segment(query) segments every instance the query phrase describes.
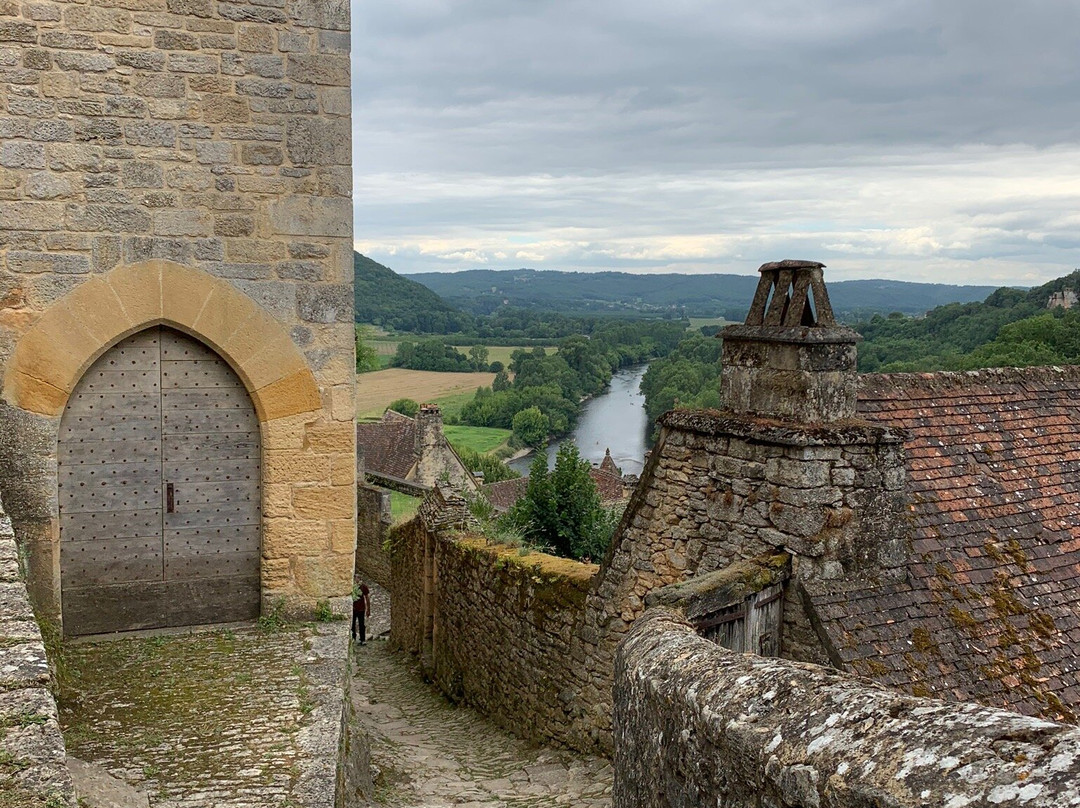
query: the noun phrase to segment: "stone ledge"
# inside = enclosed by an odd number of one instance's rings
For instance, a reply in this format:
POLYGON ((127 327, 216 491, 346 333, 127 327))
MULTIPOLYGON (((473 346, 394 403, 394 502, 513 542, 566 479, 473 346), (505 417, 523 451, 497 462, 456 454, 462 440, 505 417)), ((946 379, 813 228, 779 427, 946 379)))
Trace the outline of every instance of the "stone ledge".
POLYGON ((728 411, 675 409, 666 413, 658 419, 661 426, 673 429, 692 432, 712 437, 731 436, 761 442, 798 447, 817 446, 902 444, 905 438, 901 430, 881 426, 857 419, 833 422, 828 425, 804 425, 773 419, 742 415, 728 411))
POLYGON ((871 804, 895 806, 1080 805, 1080 729, 969 703, 956 704, 908 696, 832 669, 728 651, 695 635, 691 626, 673 611, 659 607, 639 619, 617 653, 615 684, 615 808, 721 804, 742 808, 767 802, 799 808, 854 808, 871 804))

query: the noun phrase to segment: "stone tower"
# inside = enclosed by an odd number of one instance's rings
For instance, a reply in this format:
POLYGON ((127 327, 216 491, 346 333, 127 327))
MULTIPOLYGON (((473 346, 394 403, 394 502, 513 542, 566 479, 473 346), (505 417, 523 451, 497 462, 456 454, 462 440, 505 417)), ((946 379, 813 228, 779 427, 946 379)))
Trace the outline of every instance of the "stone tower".
POLYGON ((0 476, 0 490, 29 558, 31 587, 40 610, 73 633, 198 622, 257 613, 261 605, 283 602, 300 609, 349 592, 355 540, 355 442, 348 4, 341 0, 294 0, 253 4, 210 0, 133 0, 88 4, 64 1, 0 5, 0 476), (108 612, 102 620, 86 618, 91 606, 108 612))

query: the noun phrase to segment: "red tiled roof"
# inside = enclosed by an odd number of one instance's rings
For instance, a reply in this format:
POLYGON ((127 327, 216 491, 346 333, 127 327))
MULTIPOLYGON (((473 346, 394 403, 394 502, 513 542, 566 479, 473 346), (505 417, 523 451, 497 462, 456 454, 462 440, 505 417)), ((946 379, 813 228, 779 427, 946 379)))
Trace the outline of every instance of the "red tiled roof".
POLYGON ((590 469, 590 476, 596 485, 602 503, 607 504, 621 500, 625 497, 624 485, 621 478, 618 474, 612 473, 602 467, 590 469))
POLYGON ((406 479, 417 461, 416 442, 416 425, 415 420, 388 410, 380 423, 357 423, 357 441, 358 449, 363 452, 365 470, 374 474, 406 479))
POLYGON ((863 418, 906 430, 907 491, 912 528, 912 552, 905 575, 895 580, 865 578, 834 587, 809 586, 813 606, 843 663, 853 671, 913 693, 982 703, 1073 722, 1080 717, 1080 497, 1080 367, 987 370, 967 373, 870 375, 862 377, 858 409, 863 418))
POLYGON ((516 501, 525 495, 528 477, 522 477, 483 485, 481 489, 488 500, 497 511, 504 512, 510 509, 516 501))

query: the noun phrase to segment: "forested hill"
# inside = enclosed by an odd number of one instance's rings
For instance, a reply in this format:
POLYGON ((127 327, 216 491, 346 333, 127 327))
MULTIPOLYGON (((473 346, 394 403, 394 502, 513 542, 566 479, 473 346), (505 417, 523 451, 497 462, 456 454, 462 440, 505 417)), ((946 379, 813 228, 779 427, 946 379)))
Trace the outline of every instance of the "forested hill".
POLYGON ((401 331, 444 334, 460 332, 471 327, 472 317, 455 309, 429 289, 354 251, 355 322, 371 323, 401 331))
MULTIPOLYGON (((715 274, 706 275, 672 274, 643 275, 617 272, 586 273, 523 269, 519 270, 474 270, 451 273, 424 273, 409 275, 458 308, 474 314, 487 314, 504 305, 569 313, 637 312, 647 314, 675 311, 682 316, 721 317, 737 321, 744 318, 758 281, 758 276, 715 274)), ((995 289, 991 286, 958 286, 882 280, 830 281, 830 298, 837 315, 846 321, 868 318, 876 313, 920 314, 942 303, 980 301, 995 289)))
POLYGON ((879 315, 854 326, 865 338, 858 348, 860 370, 866 372, 929 371, 1080 363, 1080 308, 1047 308, 1051 296, 1065 292, 1080 296, 1080 274, 1080 270, 1039 287, 1025 291, 1007 288, 998 289, 980 303, 954 304, 934 308, 922 319, 879 315))

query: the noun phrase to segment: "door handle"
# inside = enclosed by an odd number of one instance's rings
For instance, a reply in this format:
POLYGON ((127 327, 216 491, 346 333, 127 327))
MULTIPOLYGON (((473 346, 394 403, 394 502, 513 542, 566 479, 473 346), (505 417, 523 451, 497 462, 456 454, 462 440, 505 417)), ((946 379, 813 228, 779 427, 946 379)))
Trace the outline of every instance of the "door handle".
POLYGON ((166 490, 166 513, 175 513, 175 496, 174 485, 171 483, 167 483, 166 490))

